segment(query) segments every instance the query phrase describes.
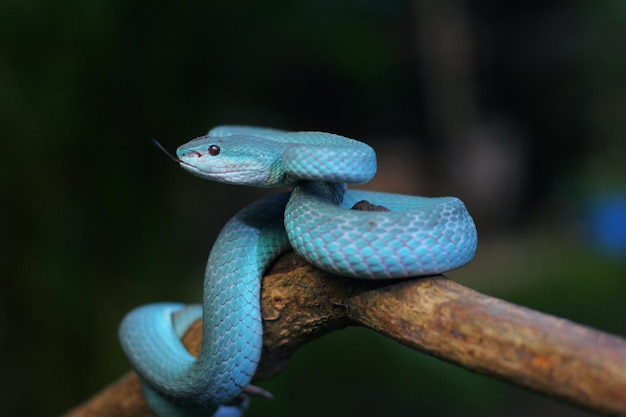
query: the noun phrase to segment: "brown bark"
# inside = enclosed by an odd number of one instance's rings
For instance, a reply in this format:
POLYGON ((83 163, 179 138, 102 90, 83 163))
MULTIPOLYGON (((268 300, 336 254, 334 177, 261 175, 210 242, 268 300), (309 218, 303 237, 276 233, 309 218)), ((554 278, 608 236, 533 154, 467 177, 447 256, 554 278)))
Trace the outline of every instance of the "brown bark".
MULTIPOLYGON (((351 325, 368 327, 410 347, 474 371, 608 415, 626 415, 626 339, 602 332, 484 295, 455 283, 440 275, 431 277, 381 282, 350 279, 333 276, 309 265, 292 252, 281 257, 263 280, 262 299, 262 312, 264 320, 264 341, 263 356, 255 377, 256 381, 269 378, 283 371, 290 357, 299 347, 328 332, 351 325)), ((69 417, 98 416, 130 417, 151 415, 142 400, 137 377, 131 373, 65 415, 69 417)), ((202 329, 197 322, 185 336, 184 343, 192 353, 199 350, 202 329)))

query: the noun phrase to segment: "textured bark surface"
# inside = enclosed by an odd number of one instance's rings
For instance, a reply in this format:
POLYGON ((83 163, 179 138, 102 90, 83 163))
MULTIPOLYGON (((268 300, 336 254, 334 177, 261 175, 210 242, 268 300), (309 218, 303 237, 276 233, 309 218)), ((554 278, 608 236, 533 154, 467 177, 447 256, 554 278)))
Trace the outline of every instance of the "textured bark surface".
MULTIPOLYGON (((255 377, 255 381, 271 378, 284 370, 290 357, 298 348, 324 334, 351 325, 365 326, 412 348, 460 366, 606 415, 626 415, 626 339, 599 331, 481 294, 440 276, 381 282, 360 280, 337 277, 314 268, 290 251, 281 257, 264 278, 261 303, 264 322, 264 343, 262 359, 255 377)), ((70 417, 89 416, 135 417, 151 416, 142 399, 137 377, 131 372, 65 415, 70 417)), ((201 339, 201 326, 197 322, 188 332, 183 341, 190 351, 197 354, 201 339)))

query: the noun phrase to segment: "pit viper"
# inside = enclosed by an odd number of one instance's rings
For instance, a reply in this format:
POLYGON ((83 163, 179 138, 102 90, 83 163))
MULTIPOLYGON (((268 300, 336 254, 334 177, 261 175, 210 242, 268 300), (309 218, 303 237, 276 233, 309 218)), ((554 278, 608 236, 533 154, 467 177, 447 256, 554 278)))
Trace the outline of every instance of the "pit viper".
POLYGON ((179 147, 172 158, 184 169, 202 178, 225 183, 261 187, 294 186, 293 191, 271 195, 244 208, 225 225, 212 248, 205 271, 202 306, 176 303, 157 303, 140 307, 130 312, 123 320, 119 330, 121 345, 130 363, 141 379, 144 396, 151 409, 159 417, 220 416, 241 416, 248 402, 247 390, 260 357, 262 342, 262 320, 260 312, 260 283, 267 266, 279 255, 291 247, 313 265, 337 275, 367 279, 397 278, 435 274, 461 267, 473 258, 477 244, 477 232, 472 218, 461 201, 454 197, 431 198, 347 189, 346 184, 366 183, 376 173, 376 156, 374 150, 364 143, 334 134, 319 132, 294 132, 246 126, 219 126, 179 147), (203 322, 203 344, 197 359, 187 352, 180 339, 191 323, 201 318, 203 322), (349 210, 353 205, 363 200, 385 207, 391 211, 367 211, 349 210))

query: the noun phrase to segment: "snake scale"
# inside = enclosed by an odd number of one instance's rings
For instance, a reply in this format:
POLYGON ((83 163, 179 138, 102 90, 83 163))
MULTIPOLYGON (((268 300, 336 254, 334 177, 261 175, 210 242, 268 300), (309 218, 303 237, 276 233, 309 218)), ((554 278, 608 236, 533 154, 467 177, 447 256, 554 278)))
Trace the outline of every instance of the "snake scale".
POLYGON ((372 148, 361 142, 338 135, 319 132, 293 132, 244 126, 218 126, 205 135, 180 146, 172 157, 184 169, 200 177, 225 183, 263 187, 294 186, 294 191, 269 196, 243 209, 228 222, 220 233, 209 256, 204 279, 202 306, 173 303, 150 304, 131 311, 123 320, 119 332, 122 347, 130 363, 140 377, 146 401, 157 416, 240 416, 248 403, 249 384, 260 357, 262 342, 262 321, 260 311, 260 282, 266 267, 281 253, 290 247, 319 268, 343 276, 371 279, 392 278, 434 274, 464 266, 473 258, 477 244, 477 233, 472 219, 462 202, 454 197, 427 198, 347 189, 345 184, 360 184, 372 178, 376 170, 376 157, 372 148), (203 342, 200 354, 194 359, 179 341, 187 328, 200 317, 203 321, 203 342), (348 210, 361 199, 384 206, 392 211, 378 212, 348 210))

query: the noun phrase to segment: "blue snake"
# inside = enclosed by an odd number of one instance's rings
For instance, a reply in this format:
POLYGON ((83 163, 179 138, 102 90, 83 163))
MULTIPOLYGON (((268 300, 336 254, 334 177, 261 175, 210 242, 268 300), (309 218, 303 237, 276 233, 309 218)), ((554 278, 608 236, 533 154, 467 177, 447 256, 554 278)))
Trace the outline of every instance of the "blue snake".
POLYGON ((291 247, 307 260, 321 269, 343 276, 372 279, 391 278, 436 274, 463 266, 473 258, 477 244, 477 233, 472 219, 461 200, 453 197, 429 198, 347 189, 345 184, 360 184, 372 178, 376 170, 376 156, 372 148, 361 142, 338 135, 319 132, 287 132, 273 129, 242 126, 220 126, 178 148, 173 158, 186 170, 200 177, 225 183, 263 187, 294 186, 294 191, 269 196, 246 207, 232 218, 221 231, 210 254, 205 273, 202 306, 173 303, 150 304, 133 310, 124 318, 119 331, 122 347, 131 365, 141 379, 144 397, 156 416, 240 416, 247 405, 250 382, 260 358, 262 343, 262 320, 260 312, 260 283, 267 266, 279 255, 291 247), (183 346, 180 339, 189 326, 200 317, 203 321, 203 341, 199 356, 195 359, 183 346), (391 211, 376 212, 347 210, 361 200, 383 205, 391 211))

